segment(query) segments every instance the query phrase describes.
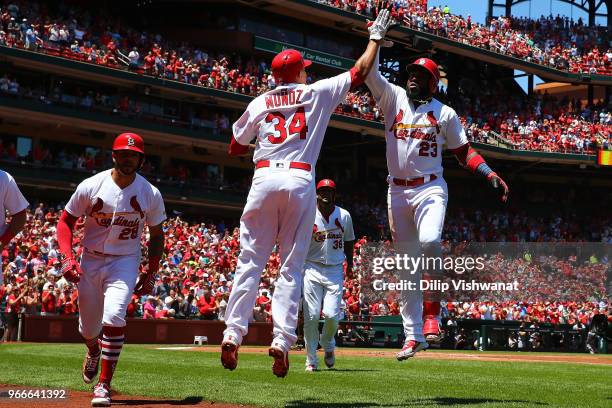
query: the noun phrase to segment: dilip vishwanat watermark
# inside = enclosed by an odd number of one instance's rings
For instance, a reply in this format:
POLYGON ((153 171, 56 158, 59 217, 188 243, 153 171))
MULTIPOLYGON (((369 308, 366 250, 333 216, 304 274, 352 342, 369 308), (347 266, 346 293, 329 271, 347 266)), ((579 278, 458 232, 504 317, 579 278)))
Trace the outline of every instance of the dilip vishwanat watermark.
POLYGON ((372 258, 372 276, 380 276, 372 281, 372 288, 376 291, 436 291, 445 292, 452 290, 456 292, 461 291, 495 292, 504 291, 520 291, 519 285, 517 281, 504 282, 500 281, 492 282, 481 281, 476 279, 456 278, 451 277, 453 273, 459 275, 482 272, 485 268, 485 257, 458 256, 452 257, 448 256, 444 257, 410 256, 406 254, 396 254, 392 256, 376 257, 372 258), (447 279, 396 279, 402 276, 410 275, 414 276, 418 271, 430 271, 433 269, 438 270, 440 275, 444 275, 447 279))
POLYGON ((403 280, 392 282, 385 281, 384 279, 377 279, 372 282, 373 289, 377 291, 413 291, 417 290, 424 291, 435 291, 446 292, 452 289, 456 291, 516 291, 520 290, 517 281, 509 282, 479 282, 475 280, 455 279, 449 281, 433 280, 424 280, 422 279, 417 281, 403 280))

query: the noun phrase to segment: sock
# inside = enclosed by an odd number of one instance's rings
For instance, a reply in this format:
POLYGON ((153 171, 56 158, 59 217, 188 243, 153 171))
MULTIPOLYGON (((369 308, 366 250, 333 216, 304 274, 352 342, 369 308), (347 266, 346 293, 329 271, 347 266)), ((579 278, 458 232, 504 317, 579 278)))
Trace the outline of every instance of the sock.
POLYGON ((92 356, 98 355, 100 352, 99 337, 95 337, 90 339, 87 339, 83 337, 83 340, 88 350, 89 355, 92 356))
POLYGON ((103 326, 102 337, 100 344, 102 353, 101 364, 101 371, 99 379, 99 382, 110 385, 113 375, 124 341, 124 327, 119 327, 103 326))
POLYGON ((432 316, 437 318, 440 314, 440 302, 429 301, 425 301, 423 305, 423 317, 428 316, 432 316))

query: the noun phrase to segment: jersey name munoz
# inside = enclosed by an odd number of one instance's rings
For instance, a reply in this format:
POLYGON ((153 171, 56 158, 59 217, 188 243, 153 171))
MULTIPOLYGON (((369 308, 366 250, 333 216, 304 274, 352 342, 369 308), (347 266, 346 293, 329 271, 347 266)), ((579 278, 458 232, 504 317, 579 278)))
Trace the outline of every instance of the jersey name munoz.
POLYGON ((314 262, 326 265, 338 265, 343 263, 346 258, 344 251, 344 241, 354 241, 355 238, 351 216, 348 211, 340 207, 336 206, 327 220, 317 207, 315 222, 309 250, 307 256, 307 261, 314 262))
POLYGON ((160 191, 138 174, 132 184, 122 189, 113 181, 110 170, 106 170, 80 183, 66 206, 66 211, 76 217, 85 217, 84 233, 82 244, 86 249, 112 255, 140 255, 140 241, 145 221, 150 226, 158 225, 166 219, 164 204, 160 191))
POLYGON ((371 90, 385 117, 386 155, 389 175, 396 178, 409 179, 431 174, 442 175, 442 149, 445 144, 447 149, 454 149, 460 147, 468 142, 464 129, 455 111, 448 106, 433 98, 428 103, 420 105, 415 109, 404 88, 391 84, 385 78, 381 76, 377 69, 373 69, 366 79, 366 83, 371 90))
POLYGON ((233 136, 240 145, 247 145, 256 137, 256 145, 253 159, 254 163, 263 160, 279 160, 303 162, 314 166, 318 157, 323 139, 332 113, 345 96, 351 85, 351 71, 326 79, 320 80, 310 85, 294 84, 280 86, 257 97, 249 104, 245 112, 233 125, 233 136))

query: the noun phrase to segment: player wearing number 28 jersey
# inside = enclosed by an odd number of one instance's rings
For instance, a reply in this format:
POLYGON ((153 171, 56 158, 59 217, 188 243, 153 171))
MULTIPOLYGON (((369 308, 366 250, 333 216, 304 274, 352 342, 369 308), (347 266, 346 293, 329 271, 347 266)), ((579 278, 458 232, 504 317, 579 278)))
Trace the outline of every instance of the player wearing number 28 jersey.
POLYGON ((241 248, 232 289, 225 314, 226 328, 222 345, 221 360, 224 367, 233 371, 237 366, 238 348, 247 332, 249 320, 252 316, 261 275, 274 246, 278 242, 282 262, 275 285, 272 302, 273 341, 268 354, 274 358, 272 370, 277 377, 284 377, 288 371, 288 351, 295 342, 298 310, 303 281, 303 268, 315 218, 316 200, 314 181, 314 170, 326 129, 332 113, 350 89, 360 85, 371 68, 380 43, 391 22, 388 10, 380 14, 370 30, 371 36, 366 50, 350 71, 307 85, 305 69, 312 63, 295 50, 285 50, 274 57, 271 66, 279 87, 255 98, 234 125, 229 154, 234 155, 246 154, 251 140, 257 140, 253 157, 255 168, 252 184, 240 222, 240 240, 241 248))
POLYGON ((144 142, 139 135, 132 133, 123 133, 114 140, 112 153, 114 168, 97 174, 81 182, 65 207, 57 227, 58 242, 62 256, 62 273, 67 280, 78 284, 79 330, 87 348, 82 370, 83 380, 87 383, 94 382, 101 361, 102 366, 98 382, 94 389, 93 406, 110 406, 110 383, 124 342, 125 315, 133 293, 140 295, 149 294, 153 287, 163 249, 163 232, 161 224, 166 218, 161 193, 137 172, 144 162, 144 142), (73 229, 78 217, 84 217, 83 236, 81 242, 83 251, 80 264, 76 260, 73 253, 73 229), (141 239, 145 222, 148 226, 150 238, 148 245, 148 271, 139 276, 141 256, 141 239))

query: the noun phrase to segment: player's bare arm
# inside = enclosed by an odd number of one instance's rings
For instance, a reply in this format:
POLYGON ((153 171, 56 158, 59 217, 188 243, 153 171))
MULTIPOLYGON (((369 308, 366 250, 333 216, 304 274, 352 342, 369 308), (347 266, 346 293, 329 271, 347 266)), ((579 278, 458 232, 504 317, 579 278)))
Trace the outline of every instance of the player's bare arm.
POLYGON ((162 227, 162 223, 155 226, 149 226, 149 230, 150 238, 148 248, 148 265, 146 273, 141 274, 135 288, 134 293, 139 296, 146 294, 150 294, 155 284, 155 276, 159 269, 159 263, 163 254, 164 244, 164 236, 162 227))
POLYGON ((346 271, 346 275, 348 276, 352 276, 353 265, 354 247, 354 240, 350 241, 344 241, 344 251, 346 258, 347 266, 346 271))
POLYGON ((11 241, 11 239, 17 235, 23 228, 25 224, 27 216, 26 217, 26 212, 27 211, 23 210, 13 215, 12 216, 11 221, 8 226, 5 232, 0 237, 0 250, 11 241))

